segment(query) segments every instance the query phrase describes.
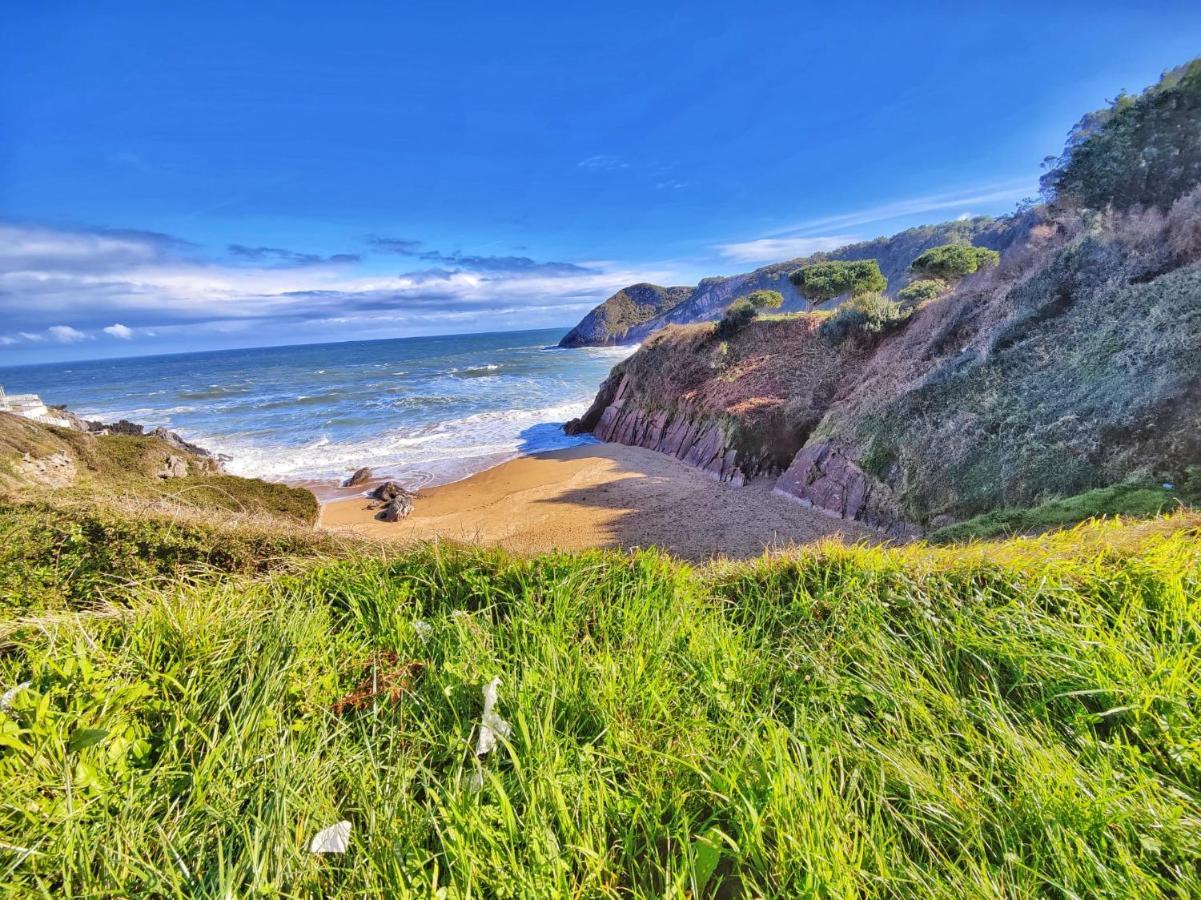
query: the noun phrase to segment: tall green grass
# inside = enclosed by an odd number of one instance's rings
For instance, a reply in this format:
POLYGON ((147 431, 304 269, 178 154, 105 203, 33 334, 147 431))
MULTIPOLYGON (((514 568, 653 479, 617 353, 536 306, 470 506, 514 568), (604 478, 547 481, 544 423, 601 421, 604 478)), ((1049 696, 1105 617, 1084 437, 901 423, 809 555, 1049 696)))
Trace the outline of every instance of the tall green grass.
POLYGON ((726 896, 1185 896, 1201 894, 1200 547, 1196 520, 1177 519, 1137 528, 1102 522, 1065 534, 962 549, 821 547, 807 554, 697 569, 652 552, 511 557, 499 552, 430 547, 388 560, 319 561, 302 571, 153 588, 84 610, 8 621, 1 632, 0 686, 30 682, 0 717, 0 885, 13 894, 529 897, 726 896), (490 756, 473 755, 485 682, 501 677, 499 712, 513 729, 490 756), (323 857, 306 852, 315 832, 344 818, 353 824, 349 853, 323 857))

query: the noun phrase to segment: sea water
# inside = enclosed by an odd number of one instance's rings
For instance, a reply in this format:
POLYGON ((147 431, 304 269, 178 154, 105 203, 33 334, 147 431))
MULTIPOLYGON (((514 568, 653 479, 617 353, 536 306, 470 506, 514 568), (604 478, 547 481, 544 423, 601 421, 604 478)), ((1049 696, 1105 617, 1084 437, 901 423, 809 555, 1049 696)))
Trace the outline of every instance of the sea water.
POLYGON ((590 439, 564 435, 561 424, 585 411, 609 370, 633 348, 557 349, 561 329, 250 349, 0 368, 0 383, 11 392, 37 392, 48 404, 64 403, 83 417, 111 422, 123 418, 151 427, 163 426, 208 449, 228 456, 227 472, 273 480, 333 484, 361 466, 416 487, 453 481, 521 454, 568 447, 590 439))

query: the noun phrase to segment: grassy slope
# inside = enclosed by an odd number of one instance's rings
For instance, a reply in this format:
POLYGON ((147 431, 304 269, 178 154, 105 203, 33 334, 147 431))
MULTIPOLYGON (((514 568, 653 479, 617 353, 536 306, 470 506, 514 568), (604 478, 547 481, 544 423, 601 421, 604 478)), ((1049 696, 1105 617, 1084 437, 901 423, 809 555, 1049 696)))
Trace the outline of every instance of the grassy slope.
POLYGON ((264 574, 318 556, 335 554, 346 549, 346 541, 278 518, 231 516, 222 512, 136 500, 99 502, 87 498, 69 503, 37 501, 0 501, 0 616, 80 608, 106 601, 126 602, 154 585, 178 586, 183 582, 210 581, 231 574, 264 574))
POLYGON ((9 414, 0 414, 0 494, 7 490, 19 496, 88 498, 104 501, 113 496, 165 502, 173 507, 275 517, 294 524, 315 524, 319 506, 311 491, 282 484, 217 473, 211 460, 178 450, 153 436, 106 435, 97 436, 68 429, 44 426, 9 414), (59 453, 73 459, 79 474, 71 486, 55 491, 29 484, 20 474, 18 462, 25 453, 38 460, 59 453), (155 476, 169 454, 187 460, 189 475, 164 481, 155 476))
POLYGON ((1102 523, 1069 533, 962 550, 824 548, 805 556, 697 570, 652 553, 559 555, 522 560, 496 552, 428 548, 393 559, 320 560, 294 572, 126 590, 116 603, 1 625, 0 685, 30 682, 0 724, 0 883, 15 893, 388 894, 466 896, 680 896, 692 894, 962 896, 1197 894, 1201 889, 1201 728, 1196 717, 1201 649, 1201 520, 1176 518, 1137 526, 1102 523), (481 762, 473 754, 484 682, 501 677, 499 713, 513 725, 509 739, 481 762), (316 857, 304 850, 316 830, 345 818, 355 829, 347 856, 316 857))
POLYGON ((1201 507, 1201 467, 1189 467, 1185 482, 1166 490, 1162 484, 1147 482, 1132 482, 1096 489, 1069 497, 1048 501, 1033 507, 1000 509, 936 530, 928 536, 935 543, 960 542, 1020 534, 1031 534, 1069 526, 1094 518, 1109 516, 1136 518, 1153 517, 1185 507, 1192 508, 1201 507))

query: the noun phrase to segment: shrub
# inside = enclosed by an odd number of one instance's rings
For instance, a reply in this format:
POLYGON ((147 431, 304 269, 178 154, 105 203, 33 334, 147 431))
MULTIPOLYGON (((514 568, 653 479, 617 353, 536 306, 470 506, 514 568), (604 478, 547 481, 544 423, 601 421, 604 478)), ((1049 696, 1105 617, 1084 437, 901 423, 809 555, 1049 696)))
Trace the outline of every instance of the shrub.
POLYGON ((726 340, 733 337, 754 319, 761 308, 779 308, 783 302, 783 297, 779 292, 768 290, 758 290, 738 298, 727 308, 723 317, 719 322, 716 331, 717 339, 726 340))
POLYGON ((781 308, 784 298, 780 292, 771 290, 756 290, 743 298, 753 306, 756 310, 768 308, 781 308))
POLYGON ((911 313, 882 294, 874 293, 852 298, 841 305, 832 316, 821 324, 819 332, 824 339, 836 344, 853 337, 870 339, 882 335, 907 319, 911 313))
POLYGON ((926 278, 947 281, 955 281, 988 266, 996 265, 999 260, 999 253, 993 250, 966 244, 947 244, 929 249, 916 258, 911 265, 912 271, 926 278))
POLYGON ((789 275, 789 280, 811 304, 821 303, 849 293, 852 298, 866 294, 883 292, 887 287, 887 281, 875 259, 851 261, 832 261, 817 263, 797 269, 789 275))
POLYGON ((936 279, 920 279, 912 282, 898 292, 897 299, 903 304, 914 306, 937 297, 947 289, 945 283, 936 279))

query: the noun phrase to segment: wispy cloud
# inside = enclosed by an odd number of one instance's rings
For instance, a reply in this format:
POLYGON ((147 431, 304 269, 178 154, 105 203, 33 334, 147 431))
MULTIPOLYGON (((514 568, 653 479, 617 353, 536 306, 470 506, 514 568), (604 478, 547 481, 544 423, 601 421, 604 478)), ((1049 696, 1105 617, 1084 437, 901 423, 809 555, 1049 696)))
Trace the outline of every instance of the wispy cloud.
POLYGON ((857 236, 849 234, 806 237, 778 238, 769 238, 719 245, 715 248, 722 255, 736 262, 747 263, 780 261, 793 258, 807 256, 817 252, 834 250, 860 240, 857 236))
POLYGON ((423 242, 415 239, 386 237, 377 235, 368 235, 366 241, 369 245, 378 250, 408 256, 416 255, 422 246, 423 242))
POLYGON ((764 237, 792 237, 835 229, 850 228, 951 209, 958 209, 992 203, 1015 202, 1036 192, 1038 185, 1026 180, 1022 180, 984 186, 975 189, 907 198, 839 214, 806 220, 768 234, 764 237))
MULTIPOLYGON (((371 245, 391 253, 449 267, 453 271, 465 270, 483 273, 562 275, 584 274, 593 271, 576 263, 557 261, 538 261, 526 256, 465 254, 460 251, 448 253, 431 249, 422 249, 424 245, 422 241, 404 238, 392 238, 373 235, 368 240, 371 245)), ((404 274, 406 275, 437 274, 448 274, 444 269, 404 274)))
POLYGON ((361 256, 355 254, 336 254, 326 257, 316 254, 299 252, 281 248, 267 247, 251 247, 239 244, 229 244, 227 248, 228 253, 236 260, 260 264, 274 264, 284 266, 305 266, 325 264, 348 264, 358 262, 361 256))
POLYGON ((778 261, 836 249, 864 238, 847 231, 948 210, 962 210, 988 204, 1015 202, 1032 194, 1036 187, 1033 183, 1024 180, 988 185, 973 189, 907 198, 847 212, 805 220, 755 239, 718 244, 714 248, 719 254, 732 260, 747 263, 778 261))
POLYGON ((132 339, 134 333, 132 329, 120 323, 117 323, 103 328, 102 331, 111 336, 124 340, 128 340, 132 339))
POLYGON ((631 164, 615 155, 607 154, 598 154, 581 159, 576 165, 580 168, 593 171, 613 171, 630 168, 631 164))

